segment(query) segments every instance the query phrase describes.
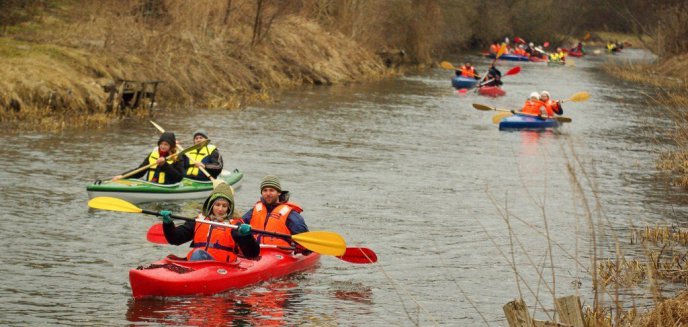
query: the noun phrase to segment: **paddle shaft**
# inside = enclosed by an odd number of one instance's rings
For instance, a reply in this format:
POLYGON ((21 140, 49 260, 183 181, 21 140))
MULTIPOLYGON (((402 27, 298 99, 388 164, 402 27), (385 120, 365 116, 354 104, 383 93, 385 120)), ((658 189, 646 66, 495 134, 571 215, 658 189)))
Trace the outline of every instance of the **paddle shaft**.
MULTIPOLYGON (((124 174, 123 174, 121 178, 127 178, 133 175, 150 168, 151 167, 157 164, 157 162, 155 162, 148 165, 141 167, 138 168, 128 173, 124 174)), ((181 154, 194 150, 201 147, 202 146, 197 146, 199 147, 193 147, 185 150, 179 151, 167 157, 167 159, 174 158, 181 154)))
MULTIPOLYGON (((190 218, 176 215, 171 213, 170 217, 174 219, 189 221, 194 221, 198 223, 203 223, 212 225, 217 226, 226 227, 236 229, 239 227, 235 225, 223 223, 211 221, 199 219, 190 218)), ((292 238, 292 235, 262 230, 252 228, 251 231, 256 233, 268 235, 278 237, 290 239, 292 238)), ((160 216, 159 212, 143 209, 141 209, 142 213, 154 215, 160 216)))

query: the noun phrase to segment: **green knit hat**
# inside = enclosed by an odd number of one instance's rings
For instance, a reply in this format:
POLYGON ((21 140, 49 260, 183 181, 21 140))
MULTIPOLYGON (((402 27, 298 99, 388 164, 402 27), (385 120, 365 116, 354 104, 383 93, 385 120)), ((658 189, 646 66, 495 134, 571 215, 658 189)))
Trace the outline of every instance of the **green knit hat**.
POLYGON ((205 216, 209 216, 212 212, 212 208, 215 201, 220 198, 226 199, 229 203, 229 208, 227 216, 231 218, 234 211, 234 192, 230 185, 224 183, 220 183, 214 190, 204 203, 202 211, 205 216))
POLYGON ((280 181, 278 177, 273 175, 268 175, 263 178, 260 188, 261 192, 265 187, 269 187, 273 188, 279 192, 282 192, 280 181))

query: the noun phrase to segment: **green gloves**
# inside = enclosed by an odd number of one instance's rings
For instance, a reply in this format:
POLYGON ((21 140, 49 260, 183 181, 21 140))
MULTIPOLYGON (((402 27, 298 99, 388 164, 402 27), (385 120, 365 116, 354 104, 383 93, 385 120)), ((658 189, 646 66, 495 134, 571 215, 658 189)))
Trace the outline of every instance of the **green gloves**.
POLYGON ((167 210, 161 210, 160 212, 159 210, 159 215, 163 217, 162 218, 163 223, 172 223, 173 221, 171 217, 172 213, 171 211, 167 210))
POLYGON ((251 234, 251 226, 248 224, 240 224, 237 229, 238 235, 241 236, 246 236, 251 234))

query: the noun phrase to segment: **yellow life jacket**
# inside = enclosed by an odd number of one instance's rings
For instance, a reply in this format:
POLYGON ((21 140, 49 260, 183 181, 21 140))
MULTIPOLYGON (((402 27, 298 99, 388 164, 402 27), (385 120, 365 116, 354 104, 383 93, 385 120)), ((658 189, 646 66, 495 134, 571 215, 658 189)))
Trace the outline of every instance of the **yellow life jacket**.
MULTIPOLYGON (((202 162, 203 159, 211 154, 216 148, 214 145, 208 145, 204 147, 195 151, 189 152, 186 153, 186 156, 191 159, 195 162, 202 162)), ((194 165, 190 165, 186 172, 186 176, 199 176, 199 169, 194 165)))
MULTIPOLYGON (((148 168, 147 176, 145 176, 146 181, 153 182, 163 184, 165 183, 165 173, 162 171, 157 172, 157 166, 156 162, 159 157, 159 150, 156 146, 149 156, 148 159, 149 164, 154 164, 148 168)), ((172 164, 175 162, 171 159, 167 159, 166 161, 168 164, 172 164)))

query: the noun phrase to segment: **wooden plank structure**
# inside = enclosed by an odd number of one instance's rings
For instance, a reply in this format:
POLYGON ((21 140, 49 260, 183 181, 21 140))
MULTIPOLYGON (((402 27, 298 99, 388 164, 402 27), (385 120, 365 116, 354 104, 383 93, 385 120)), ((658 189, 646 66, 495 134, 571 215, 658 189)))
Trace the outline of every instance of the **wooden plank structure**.
POLYGON ((108 93, 108 97, 106 103, 106 107, 108 112, 115 110, 122 111, 126 109, 138 109, 136 108, 152 109, 155 103, 156 96, 158 85, 163 81, 155 80, 143 81, 116 79, 114 82, 103 87, 104 91, 108 93))
POLYGON ((544 321, 536 320, 531 318, 527 307, 522 299, 517 299, 504 305, 503 309, 510 327, 585 327, 584 323, 580 301, 577 296, 569 296, 556 299, 557 312, 559 317, 560 322, 544 321))

